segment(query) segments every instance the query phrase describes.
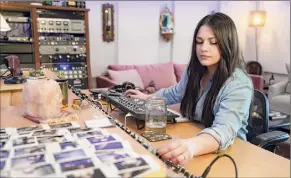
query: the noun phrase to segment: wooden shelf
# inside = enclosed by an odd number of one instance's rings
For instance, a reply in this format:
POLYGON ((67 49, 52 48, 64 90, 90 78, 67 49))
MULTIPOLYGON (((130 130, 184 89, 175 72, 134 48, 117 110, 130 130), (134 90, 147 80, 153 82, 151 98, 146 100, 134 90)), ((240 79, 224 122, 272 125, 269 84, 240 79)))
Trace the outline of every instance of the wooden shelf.
POLYGON ((52 6, 38 5, 34 5, 22 3, 5 3, 1 2, 0 5, 0 10, 28 10, 28 11, 32 9, 32 8, 43 9, 59 10, 68 11, 79 11, 88 12, 89 10, 90 9, 82 8, 66 7, 56 6, 52 6))
MULTIPOLYGON (((37 11, 39 9, 57 10, 62 11, 71 11, 84 12, 85 29, 85 33, 84 34, 87 40, 86 41, 86 61, 83 63, 86 63, 87 67, 88 83, 88 87, 92 89, 92 81, 91 66, 90 62, 89 33, 89 14, 88 16, 89 9, 83 8, 64 7, 58 6, 33 5, 25 3, 0 2, 0 12, 3 11, 15 11, 26 12, 30 12, 31 20, 32 36, 33 40, 34 41, 29 44, 33 44, 34 48, 33 57, 34 55, 35 67, 37 69, 39 69, 41 65, 39 49, 39 37, 41 34, 41 32, 38 32, 37 21, 38 16, 37 11)), ((24 43, 27 44, 29 43, 24 43)))

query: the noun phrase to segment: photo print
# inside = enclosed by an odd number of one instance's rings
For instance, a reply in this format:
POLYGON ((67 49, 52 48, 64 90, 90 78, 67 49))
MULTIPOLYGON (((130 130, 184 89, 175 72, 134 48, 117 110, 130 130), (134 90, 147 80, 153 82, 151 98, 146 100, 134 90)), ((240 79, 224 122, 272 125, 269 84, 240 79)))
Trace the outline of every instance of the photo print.
POLYGON ((86 156, 85 152, 81 149, 77 149, 79 150, 73 150, 59 153, 55 153, 53 154, 56 161, 59 161, 65 159, 70 159, 84 157, 86 156))
POLYGON ((1 148, 0 153, 0 159, 5 159, 9 157, 9 152, 11 151, 7 150, 2 150, 1 148))
POLYGON ((29 154, 43 153, 46 152, 46 147, 43 145, 38 145, 34 146, 21 148, 16 148, 14 151, 14 156, 19 156, 29 154))
POLYGON ((61 171, 64 172, 76 170, 83 169, 87 168, 94 167, 94 164, 92 160, 90 159, 92 158, 85 158, 83 159, 79 159, 77 160, 64 162, 60 163, 61 171))
POLYGON ((37 177, 48 176, 53 176, 55 174, 55 170, 53 166, 50 164, 46 164, 42 165, 32 166, 22 169, 15 169, 11 170, 11 173, 12 177, 37 177))
POLYGON ((31 144, 35 144, 35 138, 33 137, 20 137, 13 140, 13 145, 14 147, 18 146, 22 146, 31 144))
POLYGON ((62 150, 67 149, 77 148, 79 145, 77 142, 73 141, 66 141, 68 142, 63 142, 59 143, 60 146, 62 150))
POLYGON ((37 137, 37 140, 39 144, 51 143, 56 142, 64 142, 68 140, 63 136, 62 135, 60 136, 49 136, 41 137, 37 137))
POLYGON ((29 167, 32 165, 30 164, 44 163, 46 161, 45 156, 44 154, 38 154, 40 155, 35 155, 20 157, 16 157, 11 159, 11 166, 12 168, 19 167, 29 167))

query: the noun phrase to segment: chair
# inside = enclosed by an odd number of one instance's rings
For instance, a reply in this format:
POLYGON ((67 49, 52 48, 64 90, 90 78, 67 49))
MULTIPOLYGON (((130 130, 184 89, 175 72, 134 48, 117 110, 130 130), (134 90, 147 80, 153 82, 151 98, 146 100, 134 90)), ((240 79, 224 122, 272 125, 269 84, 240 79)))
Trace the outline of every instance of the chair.
POLYGON ((257 75, 262 75, 262 67, 260 63, 255 61, 251 61, 247 63, 246 66, 247 73, 257 75))
POLYGON ((253 144, 258 146, 269 151, 274 152, 278 144, 285 141, 290 137, 287 133, 280 131, 269 131, 269 104, 268 99, 262 92, 258 90, 254 90, 254 94, 252 102, 250 109, 250 117, 249 115, 247 130, 248 128, 247 140, 253 144))

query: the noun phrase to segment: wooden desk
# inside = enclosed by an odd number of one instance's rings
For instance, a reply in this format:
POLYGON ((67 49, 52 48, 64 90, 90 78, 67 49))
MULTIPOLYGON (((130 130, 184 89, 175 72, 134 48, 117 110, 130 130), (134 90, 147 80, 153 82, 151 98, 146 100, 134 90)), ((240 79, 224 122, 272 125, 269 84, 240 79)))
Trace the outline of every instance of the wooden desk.
MULTIPOLYGON (((231 146, 226 150, 223 153, 230 155, 235 161, 237 165, 238 169, 238 177, 290 177, 290 160, 265 150, 254 145, 250 143, 237 138, 232 146, 231 146)), ((203 129, 202 125, 191 123, 179 123, 175 124, 167 124, 167 133, 174 138, 189 138, 194 136, 203 129)), ((235 175, 234 167, 232 163, 229 159, 225 158, 221 158, 214 164, 208 176, 211 177, 234 177, 235 175)), ((185 168, 190 171, 194 175, 201 175, 205 169, 210 163, 218 155, 214 154, 206 154, 208 155, 199 156, 195 158, 186 165, 185 164, 185 168)), ((139 134, 143 132, 143 130, 137 130, 136 123, 134 118, 127 118, 127 127, 139 134)), ((117 119, 124 124, 124 114, 118 110, 114 110, 111 114, 113 116, 117 119)), ((154 147, 158 148, 170 141, 171 140, 155 142, 151 143, 154 147)), ((177 105, 172 107, 172 109, 177 110, 178 109, 177 105)))
MULTIPOLYGON (((1 113, 0 128, 11 127, 20 127, 33 125, 37 124, 23 117, 22 118, 23 112, 23 107, 19 105, 20 106, 9 106, 5 108, 1 108, 1 113)), ((167 170, 165 164, 160 160, 149 152, 142 146, 118 127, 104 129, 111 133, 115 133, 117 134, 125 140, 129 142, 134 150, 136 152, 142 155, 151 155, 154 160, 159 164, 161 169, 160 170, 149 173, 146 177, 166 177, 166 174, 167 170)), ((83 110, 79 113, 79 118, 81 118, 77 121, 79 122, 81 126, 84 126, 84 121, 92 119, 93 112, 94 112, 92 108, 88 108, 83 110)), ((71 94, 70 92, 70 100, 69 102, 71 106, 72 102, 72 99, 78 97, 73 96, 72 92, 71 94)), ((69 107, 65 110, 72 111, 74 110, 70 107, 69 107)), ((102 114, 100 111, 100 115, 102 114)))
MULTIPOLYGON (((262 149, 247 142, 237 139, 236 139, 234 144, 223 153, 228 154, 233 157, 237 164, 239 177, 290 177, 290 161, 287 159, 262 149)), ((21 117, 22 109, 20 105, 16 107, 8 107, 1 110, 1 128, 6 127, 16 127, 33 125, 34 123, 21 117)), ((167 133, 171 135, 174 138, 189 138, 197 134, 203 127, 192 123, 179 123, 175 124, 167 124, 167 133)), ((208 176, 211 177, 234 177, 234 167, 231 161, 226 158, 220 158, 213 166, 208 176)), ((199 156, 190 161, 185 167, 189 171, 194 175, 200 176, 205 169, 217 155, 215 154, 206 154, 208 155, 199 156)), ((144 148, 118 128, 110 128, 108 131, 117 133, 128 140, 132 145, 136 152, 143 154, 149 153, 144 148)), ((87 109, 82 111, 81 110, 79 123, 82 125, 84 120, 92 118, 92 109, 87 109)), ((136 133, 140 133, 144 130, 137 130, 134 119, 128 118, 127 121, 127 127, 136 133)), ((124 121, 124 113, 117 110, 112 112, 111 115, 122 122, 124 121)), ((157 159, 162 168, 162 172, 153 173, 156 178, 163 174, 165 168, 162 162, 157 159)), ((157 148, 169 142, 170 140, 152 143, 153 146, 157 148)), ((70 94, 70 103, 73 96, 70 94)), ((67 109, 71 111, 71 108, 67 109)))
POLYGON ((4 80, 2 79, 0 79, 0 106, 1 108, 9 106, 12 106, 21 105, 23 101, 22 100, 22 94, 23 84, 13 84, 7 85, 9 84, 4 84, 4 80))

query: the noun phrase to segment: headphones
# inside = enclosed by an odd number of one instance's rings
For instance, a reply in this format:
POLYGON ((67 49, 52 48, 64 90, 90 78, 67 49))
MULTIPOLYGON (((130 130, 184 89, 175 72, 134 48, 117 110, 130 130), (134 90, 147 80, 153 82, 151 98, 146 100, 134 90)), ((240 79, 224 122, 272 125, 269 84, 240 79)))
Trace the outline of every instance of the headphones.
POLYGON ((116 85, 108 90, 111 91, 109 92, 115 93, 117 92, 122 93, 130 89, 134 89, 136 88, 134 84, 130 82, 126 82, 128 81, 125 82, 120 85, 116 85))

